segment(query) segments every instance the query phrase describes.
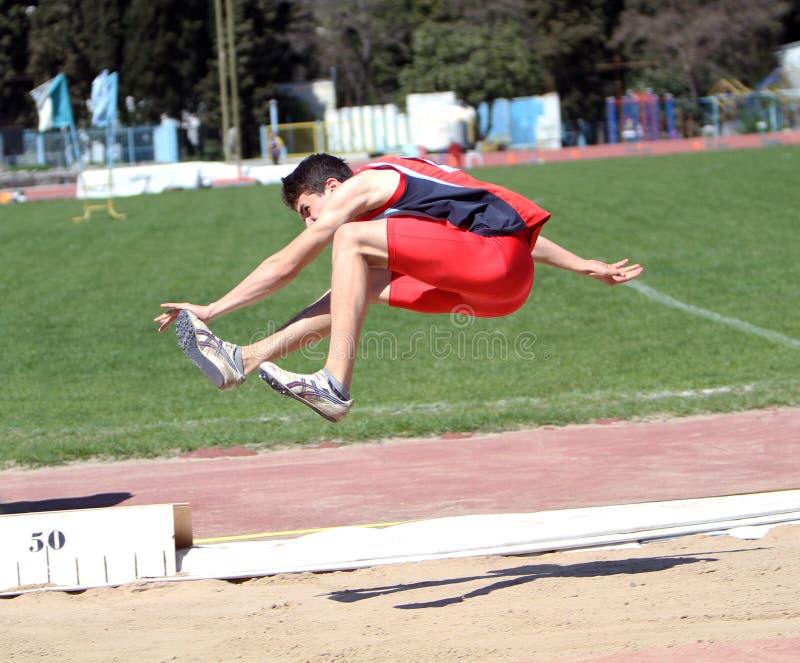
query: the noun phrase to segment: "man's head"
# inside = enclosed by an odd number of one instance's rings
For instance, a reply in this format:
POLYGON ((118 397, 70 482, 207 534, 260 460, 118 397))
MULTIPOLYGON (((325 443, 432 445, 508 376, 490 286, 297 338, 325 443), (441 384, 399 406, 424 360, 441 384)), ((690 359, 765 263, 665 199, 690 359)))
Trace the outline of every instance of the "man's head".
POLYGON ((324 153, 317 153, 309 156, 302 160, 292 173, 282 179, 282 199, 285 205, 296 211, 299 197, 303 194, 313 194, 322 195, 325 190, 326 184, 330 178, 343 182, 352 177, 353 172, 343 159, 324 153))

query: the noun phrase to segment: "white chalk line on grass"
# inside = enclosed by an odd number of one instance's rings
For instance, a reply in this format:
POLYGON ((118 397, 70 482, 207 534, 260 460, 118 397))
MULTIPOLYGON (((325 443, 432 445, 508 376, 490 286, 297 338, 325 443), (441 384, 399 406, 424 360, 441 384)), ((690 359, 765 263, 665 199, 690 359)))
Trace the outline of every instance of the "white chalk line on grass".
POLYGON ((782 344, 793 349, 800 350, 800 340, 787 336, 775 331, 757 326, 737 318, 722 315, 709 310, 694 306, 673 298, 637 281, 630 281, 628 285, 650 299, 665 306, 676 309, 713 322, 726 325, 749 334, 755 335, 770 341, 782 344))
MULTIPOLYGON (((289 425, 307 420, 309 415, 302 411, 295 415, 280 414, 246 418, 224 417, 201 420, 163 421, 140 425, 118 426, 101 426, 52 430, 41 430, 27 431, 17 428, 0 429, 0 433, 19 438, 49 437, 54 438, 79 435, 99 435, 130 434, 163 429, 197 429, 217 425, 282 423, 289 425)), ((651 392, 635 392, 631 393, 602 391, 571 394, 573 400, 591 403, 600 400, 607 402, 642 401, 651 402, 676 398, 695 400, 719 395, 749 393, 770 385, 771 380, 757 383, 682 390, 662 390, 651 392)), ((359 412, 366 415, 415 414, 446 414, 474 408, 475 402, 434 402, 408 405, 388 405, 359 408, 359 412)), ((533 397, 517 397, 492 401, 484 401, 480 407, 491 410, 526 407, 548 406, 549 400, 533 397)))

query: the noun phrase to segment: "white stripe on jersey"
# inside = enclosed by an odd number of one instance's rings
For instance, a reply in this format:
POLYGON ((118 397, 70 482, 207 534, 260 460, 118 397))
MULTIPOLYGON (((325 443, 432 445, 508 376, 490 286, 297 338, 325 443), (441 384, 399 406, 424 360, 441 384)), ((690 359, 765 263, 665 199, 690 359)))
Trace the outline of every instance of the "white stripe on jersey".
POLYGON ((406 210, 398 208, 389 208, 372 218, 379 219, 389 218, 395 216, 406 216, 437 221, 441 221, 441 217, 436 217, 417 210, 406 210))
MULTIPOLYGON (((397 170, 408 176, 435 182, 447 186, 451 186, 457 188, 466 188, 466 187, 431 176, 420 173, 417 171, 395 163, 383 162, 374 162, 368 165, 371 167, 379 166, 386 167, 397 170)), ((447 172, 457 172, 459 169, 446 166, 422 159, 419 159, 447 172)))

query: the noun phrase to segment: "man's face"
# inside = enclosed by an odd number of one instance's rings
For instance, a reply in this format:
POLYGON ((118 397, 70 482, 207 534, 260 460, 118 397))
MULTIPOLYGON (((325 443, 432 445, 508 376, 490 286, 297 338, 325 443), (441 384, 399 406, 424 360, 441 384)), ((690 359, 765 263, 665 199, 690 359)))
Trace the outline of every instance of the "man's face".
POLYGON ((327 196, 327 190, 324 194, 308 193, 304 193, 299 196, 297 200, 296 207, 297 212, 305 223, 306 227, 310 227, 317 219, 324 208, 327 196))
POLYGON ((297 212, 305 223, 306 227, 310 227, 318 219, 330 197, 331 193, 342 183, 331 177, 326 183, 325 188, 322 194, 312 193, 303 193, 298 197, 295 208, 297 212))

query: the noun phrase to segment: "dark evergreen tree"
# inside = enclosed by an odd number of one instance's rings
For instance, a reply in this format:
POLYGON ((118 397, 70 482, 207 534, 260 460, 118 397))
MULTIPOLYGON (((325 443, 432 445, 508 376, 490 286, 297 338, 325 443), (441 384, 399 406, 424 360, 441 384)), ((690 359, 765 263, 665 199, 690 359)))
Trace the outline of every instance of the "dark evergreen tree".
POLYGON ((122 96, 130 96, 135 107, 128 122, 157 122, 163 114, 180 119, 183 111, 197 111, 200 101, 196 85, 206 74, 213 52, 213 4, 205 0, 131 0, 124 17, 124 30, 123 59, 120 71, 120 91, 122 96))
POLYGON ((793 0, 791 4, 791 8, 787 14, 784 23, 784 27, 782 39, 782 43, 792 43, 796 41, 800 41, 800 0, 793 0))
POLYGON ((603 98, 614 93, 615 71, 602 66, 613 59, 613 53, 607 44, 623 4, 622 0, 611 2, 607 0, 527 0, 528 48, 543 65, 546 71, 546 87, 559 93, 564 119, 575 121, 582 119, 596 122, 603 114, 603 98))
POLYGON ((399 79, 400 71, 411 62, 411 37, 415 20, 414 3, 409 0, 342 0, 336 3, 325 0, 304 0, 304 5, 312 12, 314 23, 313 32, 318 69, 326 78, 333 70, 336 80, 337 94, 340 105, 345 106, 386 103, 394 100, 400 86, 399 79))
POLYGON ((97 73, 105 69, 112 71, 119 71, 122 63, 123 47, 125 36, 123 32, 123 24, 124 14, 129 4, 129 0, 81 0, 80 4, 82 40, 90 67, 97 73))
MULTIPOLYGON (((284 0, 240 0, 235 3, 235 40, 239 90, 243 156, 254 156, 258 154, 260 145, 258 131, 259 126, 269 123, 269 99, 281 99, 280 107, 285 110, 290 106, 278 94, 277 83, 308 79, 309 74, 315 73, 307 54, 308 35, 314 33, 310 15, 295 3, 284 0), (293 46, 293 39, 295 44, 303 44, 303 51, 293 46)), ((311 120, 315 118, 294 114, 293 121, 311 120)), ((217 69, 209 70, 217 82, 217 69)))
POLYGON ((0 0, 0 126, 16 124, 27 124, 33 121, 32 103, 27 96, 29 91, 33 86, 33 78, 27 73, 28 55, 29 11, 26 4, 11 0, 0 0))
POLYGON ((88 45, 89 39, 85 32, 81 0, 42 0, 31 13, 29 40, 29 73, 34 80, 34 84, 38 85, 60 73, 66 73, 75 121, 79 124, 87 121, 88 113, 83 101, 88 97, 92 80, 96 74, 89 60, 88 45))
POLYGON ((126 0, 42 0, 38 5, 30 10, 29 61, 29 71, 37 85, 61 72, 66 73, 76 122, 88 120, 88 112, 84 103, 90 94, 92 80, 104 69, 119 71, 123 39, 122 20, 126 0))

